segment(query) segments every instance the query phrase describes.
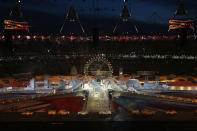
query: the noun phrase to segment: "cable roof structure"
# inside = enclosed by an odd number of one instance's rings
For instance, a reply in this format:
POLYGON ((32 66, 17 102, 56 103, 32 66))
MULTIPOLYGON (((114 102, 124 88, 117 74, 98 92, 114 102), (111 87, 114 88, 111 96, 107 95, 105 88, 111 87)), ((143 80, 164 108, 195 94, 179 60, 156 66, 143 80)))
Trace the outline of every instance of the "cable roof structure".
MULTIPOLYGON (((74 6, 72 4, 69 9, 64 22, 60 30, 61 35, 62 34, 64 29, 66 30, 65 27, 65 25, 70 24, 78 24, 79 25, 81 30, 84 35, 85 33, 85 31, 81 23, 77 13, 75 10, 74 6)), ((67 29, 67 33, 72 33, 74 32, 69 32, 67 29)), ((74 28, 74 25, 71 26, 74 28)))
POLYGON ((178 8, 174 14, 174 15, 173 19, 174 18, 178 16, 182 16, 186 15, 187 17, 187 13, 188 13, 185 9, 184 5, 181 0, 179 2, 179 4, 178 8))
POLYGON ((162 22, 163 21, 164 21, 162 17, 155 11, 155 13, 154 11, 150 17, 148 17, 147 21, 148 21, 152 24, 161 24, 162 22))
POLYGON ((129 25, 128 24, 131 23, 134 28, 134 29, 138 35, 139 31, 136 25, 133 23, 131 14, 126 3, 128 1, 125 1, 125 3, 120 15, 120 17, 118 21, 113 30, 113 34, 117 33, 118 28, 122 23, 123 25, 127 24, 127 30, 128 29, 130 30, 126 32, 126 34, 129 34, 130 32, 135 33, 131 31, 131 30, 133 30, 128 27, 129 25))
POLYGON ((9 17, 13 17, 22 18, 23 20, 23 14, 19 6, 19 2, 20 4, 19 0, 16 0, 15 4, 11 11, 9 15, 9 17))

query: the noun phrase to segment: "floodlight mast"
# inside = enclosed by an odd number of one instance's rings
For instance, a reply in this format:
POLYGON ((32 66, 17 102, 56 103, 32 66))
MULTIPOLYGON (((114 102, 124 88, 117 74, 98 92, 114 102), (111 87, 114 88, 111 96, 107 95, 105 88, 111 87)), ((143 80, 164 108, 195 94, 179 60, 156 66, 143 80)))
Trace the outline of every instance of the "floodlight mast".
POLYGON ((170 30, 174 30, 178 29, 187 31, 189 29, 193 29, 194 31, 194 20, 188 17, 187 14, 188 12, 185 10, 184 5, 182 1, 183 0, 179 0, 179 4, 177 10, 176 10, 172 19, 170 19, 169 24, 170 24, 169 28, 169 32, 170 30))
POLYGON ((186 11, 183 3, 182 0, 179 0, 179 3, 178 8, 174 14, 174 15, 173 19, 174 18, 178 16, 181 16, 186 15, 186 17, 188 13, 187 10, 186 11))
POLYGON ((11 36, 13 35, 20 34, 25 34, 29 32, 29 27, 28 22, 26 22, 23 16, 23 14, 19 6, 19 3, 22 1, 20 0, 15 0, 14 5, 10 12, 8 17, 4 20, 4 29, 3 31, 6 37, 11 40, 11 36))
POLYGON ((65 25, 67 22, 72 23, 78 23, 79 24, 81 29, 84 35, 85 33, 85 31, 81 23, 77 13, 75 10, 74 6, 72 4, 69 9, 63 24, 60 29, 60 33, 61 35, 63 30, 65 26, 65 25))
POLYGON ((117 30, 117 29, 121 22, 129 22, 127 21, 131 20, 133 27, 134 27, 137 34, 139 33, 139 31, 136 25, 132 22, 132 18, 130 17, 132 17, 127 5, 127 1, 129 0, 124 0, 124 6, 121 12, 120 17, 118 21, 113 30, 113 34, 115 34, 117 30))

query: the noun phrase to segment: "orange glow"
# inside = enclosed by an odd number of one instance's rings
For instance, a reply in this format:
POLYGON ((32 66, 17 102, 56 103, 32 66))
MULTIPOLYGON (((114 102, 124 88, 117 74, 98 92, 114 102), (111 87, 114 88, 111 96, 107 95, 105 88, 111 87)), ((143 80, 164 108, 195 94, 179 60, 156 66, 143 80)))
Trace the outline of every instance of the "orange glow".
POLYGON ((192 90, 192 87, 188 87, 188 90, 192 90))
POLYGON ((172 30, 170 29, 174 30, 172 29, 178 29, 189 28, 194 30, 194 20, 190 19, 186 20, 178 20, 172 19, 174 20, 170 20, 169 23, 170 24, 169 29, 172 30))
POLYGON ((181 85, 180 90, 184 90, 184 87, 182 86, 181 85))
POLYGON ((4 28, 4 29, 9 30, 24 30, 29 31, 29 29, 28 22, 20 22, 9 20, 4 20, 5 27, 4 28))
POLYGON ((171 86, 170 88, 171 90, 175 90, 175 86, 171 86))

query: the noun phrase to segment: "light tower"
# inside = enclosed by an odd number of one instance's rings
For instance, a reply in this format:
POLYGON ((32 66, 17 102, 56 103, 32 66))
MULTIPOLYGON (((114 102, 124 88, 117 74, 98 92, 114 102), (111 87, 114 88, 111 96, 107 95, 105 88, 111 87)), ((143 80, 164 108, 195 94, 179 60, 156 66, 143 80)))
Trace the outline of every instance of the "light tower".
POLYGON ((11 11, 8 18, 4 20, 4 33, 8 33, 9 31, 9 34, 13 35, 14 34, 23 34, 29 32, 29 29, 28 22, 26 22, 23 16, 23 14, 19 6, 19 5, 21 2, 20 0, 16 0, 14 6, 11 11))
POLYGON ((118 21, 113 30, 113 34, 128 34, 132 33, 133 34, 134 32, 130 26, 131 25, 127 25, 129 24, 129 21, 132 25, 137 34, 139 33, 139 31, 137 27, 133 22, 132 17, 131 19, 131 14, 128 8, 127 4, 127 0, 124 0, 124 6, 121 12, 120 17, 118 21), (130 30, 126 31, 122 28, 119 26, 124 25, 126 24, 126 28, 130 30), (118 32, 118 29, 120 29, 120 33, 116 33, 118 32))
POLYGON ((182 0, 179 0, 179 4, 178 8, 174 14, 173 18, 169 20, 169 32, 174 30, 181 38, 181 40, 186 40, 187 38, 188 32, 189 30, 193 30, 194 32, 194 19, 190 18, 186 15, 189 13, 185 10, 182 0))
POLYGON ((78 16, 77 12, 76 12, 74 7, 72 4, 69 9, 64 22, 60 30, 60 34, 72 35, 73 34, 80 34, 77 28, 76 28, 77 26, 77 24, 82 32, 82 34, 85 34, 84 28, 83 27, 78 16))

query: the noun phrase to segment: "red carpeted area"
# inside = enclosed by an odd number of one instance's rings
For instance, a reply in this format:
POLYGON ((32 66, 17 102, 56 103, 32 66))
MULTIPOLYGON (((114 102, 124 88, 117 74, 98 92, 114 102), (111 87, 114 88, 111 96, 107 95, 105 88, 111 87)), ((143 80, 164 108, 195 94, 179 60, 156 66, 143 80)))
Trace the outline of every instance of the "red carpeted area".
POLYGON ((112 101, 113 110, 116 111, 118 106, 115 102, 112 101))
POLYGON ((66 110, 72 112, 78 112, 82 111, 83 107, 83 106, 85 102, 83 99, 83 97, 77 96, 71 96, 71 97, 55 98, 54 99, 40 100, 43 102, 50 103, 52 107, 53 106, 55 109, 56 110, 66 110))

